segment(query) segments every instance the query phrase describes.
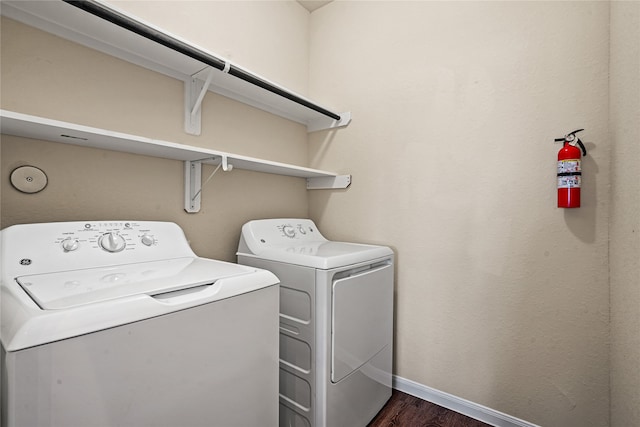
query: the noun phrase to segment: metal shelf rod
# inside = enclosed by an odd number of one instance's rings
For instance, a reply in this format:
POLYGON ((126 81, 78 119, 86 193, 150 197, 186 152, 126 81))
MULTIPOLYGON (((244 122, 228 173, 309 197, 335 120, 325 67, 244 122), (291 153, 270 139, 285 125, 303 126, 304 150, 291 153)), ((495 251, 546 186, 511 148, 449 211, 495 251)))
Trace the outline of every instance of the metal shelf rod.
MULTIPOLYGON (((195 48, 190 45, 160 32, 153 28, 115 11, 93 0, 78 1, 74 0, 62 0, 69 4, 112 23, 196 60, 222 71, 229 66, 227 62, 208 53, 195 48)), ((292 101, 340 122, 341 116, 270 83, 232 64, 228 70, 228 74, 292 101)))

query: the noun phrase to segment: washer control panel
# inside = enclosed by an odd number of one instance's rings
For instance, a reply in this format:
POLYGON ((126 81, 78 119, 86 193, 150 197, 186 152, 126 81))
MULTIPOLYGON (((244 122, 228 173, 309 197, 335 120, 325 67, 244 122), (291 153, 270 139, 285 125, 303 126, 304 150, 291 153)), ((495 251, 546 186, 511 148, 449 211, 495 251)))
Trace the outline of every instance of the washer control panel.
POLYGON ((153 229, 148 226, 148 223, 128 222, 86 222, 80 227, 72 228, 61 231, 60 235, 56 240, 63 252, 71 252, 80 250, 95 249, 99 249, 109 253, 115 253, 127 250, 135 250, 141 247, 150 247, 159 244, 153 229))
POLYGON ((79 221, 77 222, 65 222, 15 225, 2 230, 2 242, 13 249, 9 259, 4 259, 4 267, 10 269, 19 264, 18 273, 29 274, 44 271, 62 271, 110 265, 142 262, 181 257, 195 257, 181 228, 174 223, 150 221, 79 221))

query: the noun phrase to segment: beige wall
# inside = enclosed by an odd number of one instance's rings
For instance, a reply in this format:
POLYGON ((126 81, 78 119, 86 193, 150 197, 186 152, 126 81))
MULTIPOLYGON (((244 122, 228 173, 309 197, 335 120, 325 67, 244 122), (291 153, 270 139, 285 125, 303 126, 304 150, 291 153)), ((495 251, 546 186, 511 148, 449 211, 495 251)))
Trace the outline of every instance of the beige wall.
MULTIPOLYGON (((304 217, 308 215, 308 199, 305 180, 236 170, 228 173, 219 172, 203 190, 202 211, 197 214, 186 214, 183 209, 183 166, 180 162, 30 140, 2 135, 2 185, 1 227, 18 223, 96 219, 172 220, 183 227, 198 255, 233 261, 241 225, 249 219, 265 217, 304 217), (20 193, 9 185, 9 174, 14 168, 26 164, 42 168, 49 175, 49 186, 42 192, 31 196, 20 193)), ((308 158, 307 134, 304 126, 210 93, 204 99, 202 135, 196 138, 183 132, 183 83, 3 18, 2 22, 1 107, 5 109, 123 132, 305 166, 308 158)), ((307 35, 309 14, 299 5, 280 2, 217 2, 199 5, 220 9, 177 20, 186 33, 172 28, 173 33, 185 38, 195 36, 188 32, 196 28, 220 43, 203 47, 231 58, 236 63, 283 84, 306 90, 308 57, 307 35), (272 22, 279 22, 278 31, 274 33, 272 22), (267 19, 257 19, 257 12, 267 19)), ((184 13, 183 6, 195 7, 197 3, 156 2, 152 8, 157 26, 167 23, 161 17, 184 13)), ((207 176, 213 170, 206 165, 202 175, 207 176)), ((131 7, 141 7, 134 2, 131 7)))
POLYGON ((640 426, 640 200, 640 176, 638 172, 640 159, 640 2, 625 2, 613 1, 611 5, 610 122, 612 144, 611 171, 610 269, 611 307, 611 427, 640 426))
POLYGON ((295 1, 220 1, 182 0, 178 1, 138 0, 107 0, 111 5, 217 54, 270 80, 282 84, 291 90, 306 94, 308 87, 308 31, 309 13, 295 1))
POLYGON ((349 191, 310 194, 310 213, 330 238, 392 245, 397 254, 395 374, 546 427, 603 427, 609 423, 608 288, 607 242, 609 169, 608 96, 609 4, 605 2, 367 2, 335 1, 311 14, 310 96, 324 96, 330 104, 351 109, 354 122, 344 131, 312 135, 311 166, 350 170, 354 177, 349 191), (590 151, 584 162, 583 206, 576 211, 555 208, 555 157, 559 148, 552 139, 582 126, 587 130, 581 135, 590 151))

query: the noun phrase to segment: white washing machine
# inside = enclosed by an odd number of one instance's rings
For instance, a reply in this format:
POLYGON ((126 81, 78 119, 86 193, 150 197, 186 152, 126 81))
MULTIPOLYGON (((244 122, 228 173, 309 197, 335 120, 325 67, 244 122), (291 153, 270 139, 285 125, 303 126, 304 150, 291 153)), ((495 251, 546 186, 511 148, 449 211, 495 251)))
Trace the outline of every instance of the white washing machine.
POLYGON ((182 230, 173 223, 133 221, 77 222, 17 225, 2 230, 1 324, 0 335, 2 346, 2 425, 6 427, 43 426, 78 427, 107 426, 276 426, 278 417, 278 279, 268 271, 197 257, 190 248, 182 230))
POLYGON ((243 226, 237 255, 238 263, 270 270, 280 279, 280 427, 365 427, 391 396, 394 262, 392 250, 387 247, 328 241, 309 219, 269 219, 249 222, 243 226))

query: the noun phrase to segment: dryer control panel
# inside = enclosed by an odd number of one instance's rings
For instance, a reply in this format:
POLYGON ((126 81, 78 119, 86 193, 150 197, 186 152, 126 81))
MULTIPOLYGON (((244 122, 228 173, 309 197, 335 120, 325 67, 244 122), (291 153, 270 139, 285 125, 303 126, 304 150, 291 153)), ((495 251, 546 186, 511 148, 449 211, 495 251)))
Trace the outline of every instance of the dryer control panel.
POLYGON ((301 239, 318 240, 318 236, 319 234, 315 226, 311 221, 311 224, 305 222, 297 222, 293 221, 291 222, 283 223, 277 226, 277 229, 281 231, 281 237, 285 237, 289 239, 301 239))
POLYGON ((250 221, 242 227, 242 235, 247 246, 256 250, 259 248, 288 246, 294 244, 303 244, 313 242, 326 242, 327 240, 318 230, 314 222, 309 219, 266 219, 250 221))

